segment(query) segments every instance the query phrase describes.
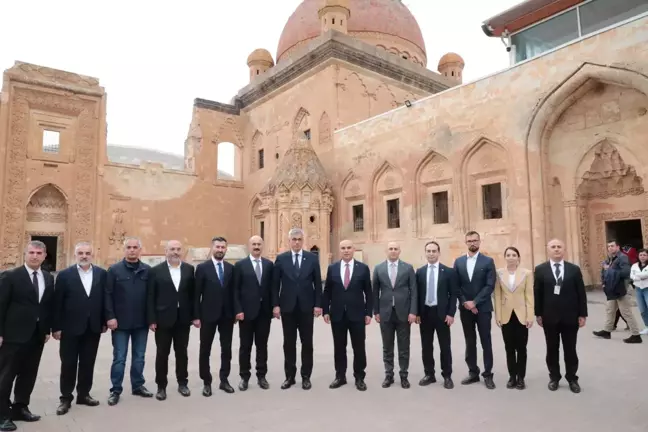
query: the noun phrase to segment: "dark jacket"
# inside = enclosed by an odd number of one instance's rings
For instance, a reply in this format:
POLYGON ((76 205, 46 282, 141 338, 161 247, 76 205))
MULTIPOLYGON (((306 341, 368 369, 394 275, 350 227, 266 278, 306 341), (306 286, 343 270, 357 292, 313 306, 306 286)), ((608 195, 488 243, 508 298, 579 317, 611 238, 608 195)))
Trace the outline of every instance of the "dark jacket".
POLYGON ((613 258, 608 257, 604 262, 610 266, 607 270, 601 268, 601 280, 606 296, 608 300, 615 300, 624 297, 627 293, 627 286, 626 284, 630 275, 631 266, 630 266, 628 257, 620 251, 613 258))
POLYGON ((65 269, 58 274, 56 279, 53 306, 53 332, 61 331, 67 334, 75 336, 84 334, 88 328, 94 333, 101 333, 106 321, 104 317, 105 311, 104 307, 107 272, 102 268, 92 265, 92 284, 89 297, 86 292, 80 277, 76 264, 65 269))
POLYGON ((195 275, 194 316, 204 322, 211 323, 216 322, 222 319, 229 320, 233 320, 235 316, 234 311, 234 267, 230 262, 223 261, 223 284, 221 284, 213 259, 209 258, 208 260, 197 265, 195 275))
POLYGON ((148 324, 156 324, 158 328, 167 329, 173 328, 177 321, 180 325, 189 326, 194 318, 194 298, 195 286, 194 267, 188 263, 182 262, 180 268, 180 282, 177 291, 173 282, 167 260, 149 269, 148 296, 148 324))
MULTIPOLYGON (((459 295, 459 290, 458 279, 454 269, 439 263, 436 298, 438 315, 443 322, 447 316, 454 317, 457 309, 457 299, 459 295)), ((427 295, 427 272, 428 264, 419 268, 416 273, 419 305, 418 310, 418 314, 422 319, 426 319, 424 312, 427 295)))
POLYGON ((322 296, 322 306, 324 315, 330 315, 331 321, 336 322, 342 321, 346 312, 347 319, 352 322, 363 322, 366 317, 371 317, 373 310, 373 299, 371 281, 371 273, 369 267, 364 263, 354 260, 354 264, 352 274, 347 288, 344 287, 341 271, 341 266, 343 262, 339 261, 330 265, 327 271, 324 290, 322 296))
POLYGON ((148 327, 147 320, 147 288, 150 266, 140 261, 135 264, 129 263, 125 259, 109 267, 107 274, 107 282, 105 292, 105 320, 117 319, 118 330, 128 330, 144 328, 148 327))
POLYGON ((234 308, 235 314, 244 313, 244 320, 249 321, 256 319, 258 317, 272 319, 272 287, 273 262, 265 258, 261 258, 261 283, 258 282, 253 264, 248 256, 235 264, 234 273, 235 277, 234 288, 234 308))
POLYGON ((282 313, 293 313, 298 305, 300 312, 307 312, 315 308, 321 307, 322 284, 319 260, 315 254, 303 250, 299 270, 295 269, 291 250, 277 255, 274 265, 273 273, 272 296, 273 306, 279 306, 282 313))
POLYGON ((461 306, 467 301, 473 301, 479 312, 493 312, 492 295, 494 290, 496 279, 496 270, 494 262, 492 258, 480 252, 477 259, 471 280, 468 274, 467 267, 467 256, 463 255, 457 258, 454 263, 454 270, 457 276, 459 284, 459 302, 461 306))
POLYGON ((588 317, 587 299, 582 273, 580 267, 566 261, 564 263, 564 271, 560 294, 556 295, 554 291, 557 283, 550 261, 537 265, 534 272, 534 305, 536 317, 542 317, 544 324, 557 324, 578 325, 579 317, 588 317))

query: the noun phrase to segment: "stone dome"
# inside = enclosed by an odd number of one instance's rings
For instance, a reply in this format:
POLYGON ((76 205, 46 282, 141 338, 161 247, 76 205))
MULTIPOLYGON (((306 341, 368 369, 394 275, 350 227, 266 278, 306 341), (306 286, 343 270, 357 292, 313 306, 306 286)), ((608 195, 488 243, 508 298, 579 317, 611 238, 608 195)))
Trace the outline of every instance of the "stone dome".
POLYGON ((443 65, 457 63, 461 65, 461 67, 465 66, 465 63, 462 57, 455 53, 445 53, 447 54, 443 55, 439 61, 438 68, 441 68, 443 65))
MULTIPOLYGON (((397 54, 408 54, 408 58, 416 57, 423 66, 427 61, 424 40, 418 23, 407 7, 399 0, 347 0, 351 14, 347 27, 349 35, 397 54)), ((343 3, 339 1, 327 2, 323 0, 303 0, 287 21, 280 38, 277 51, 277 62, 289 56, 291 50, 319 36, 321 31, 321 24, 318 17, 318 11, 329 3, 343 3)))
POLYGON ((274 66, 274 61, 269 51, 265 49, 260 48, 253 51, 248 57, 247 62, 248 66, 254 63, 268 63, 270 66, 274 66))

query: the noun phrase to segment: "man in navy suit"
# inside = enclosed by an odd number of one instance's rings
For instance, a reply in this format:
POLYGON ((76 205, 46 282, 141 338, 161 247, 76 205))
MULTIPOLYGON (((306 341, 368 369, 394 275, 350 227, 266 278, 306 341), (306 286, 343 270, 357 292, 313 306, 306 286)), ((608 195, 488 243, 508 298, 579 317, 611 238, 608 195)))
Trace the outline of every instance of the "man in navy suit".
POLYGON ((469 231, 464 238, 468 248, 468 253, 456 259, 454 265, 454 270, 458 276, 460 288, 459 298, 460 308, 460 314, 466 345, 466 360, 469 370, 469 376, 462 381, 463 385, 479 382, 479 368, 477 364, 476 329, 478 330, 483 352, 484 366, 483 376, 487 389, 495 389, 492 370, 493 364, 493 356, 491 338, 491 323, 493 307, 491 297, 494 290, 496 278, 496 271, 493 259, 479 252, 480 244, 480 235, 474 231, 469 231))
POLYGON ((96 406, 100 403, 89 395, 93 383, 94 367, 101 335, 107 330, 104 309, 104 299, 107 276, 106 270, 92 264, 93 249, 90 243, 82 242, 75 246, 76 264, 60 272, 56 279, 53 306, 53 337, 60 342, 59 350, 61 361, 60 386, 61 395, 57 415, 64 415, 71 409, 78 368, 77 405, 96 406))
POLYGON ((353 243, 349 240, 344 240, 340 244, 341 261, 331 264, 328 268, 322 300, 324 320, 327 324, 331 324, 334 343, 335 378, 329 387, 333 389, 338 388, 347 383, 346 379, 347 357, 346 351, 347 343, 347 332, 349 333, 354 354, 354 360, 353 365, 356 389, 364 392, 367 388, 364 381, 366 364, 365 335, 365 326, 370 324, 372 317, 372 297, 371 276, 369 267, 363 263, 355 261, 353 257, 355 250, 353 243))
POLYGON ((273 314, 275 318, 281 318, 284 338, 284 366, 286 378, 280 388, 287 389, 295 384, 296 366, 296 346, 297 332, 299 332, 302 348, 301 356, 302 362, 301 366, 302 388, 307 391, 312 387, 310 379, 313 367, 313 333, 314 317, 319 317, 322 313, 321 304, 322 286, 320 266, 317 256, 302 249, 304 238, 304 231, 299 228, 292 228, 289 233, 289 238, 291 250, 280 254, 276 257, 273 275, 273 314))

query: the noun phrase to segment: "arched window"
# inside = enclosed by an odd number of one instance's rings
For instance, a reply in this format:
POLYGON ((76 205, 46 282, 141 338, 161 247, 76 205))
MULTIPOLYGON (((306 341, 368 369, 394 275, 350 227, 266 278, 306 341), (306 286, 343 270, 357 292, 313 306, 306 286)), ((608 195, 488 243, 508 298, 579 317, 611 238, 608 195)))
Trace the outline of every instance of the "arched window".
POLYGON ((227 180, 241 180, 240 175, 240 149, 235 144, 228 142, 222 142, 218 144, 217 165, 218 174, 217 175, 218 179, 227 180))

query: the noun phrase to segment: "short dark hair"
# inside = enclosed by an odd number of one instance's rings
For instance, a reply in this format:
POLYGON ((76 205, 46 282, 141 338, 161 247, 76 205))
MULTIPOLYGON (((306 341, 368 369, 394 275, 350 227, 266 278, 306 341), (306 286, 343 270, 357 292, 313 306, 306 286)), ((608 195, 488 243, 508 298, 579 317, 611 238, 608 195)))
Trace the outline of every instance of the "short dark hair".
POLYGON ((428 246, 432 244, 433 244, 437 246, 439 253, 441 250, 440 245, 435 241, 429 241, 425 244, 424 249, 427 249, 427 245, 428 246))
POLYGON ((506 248, 504 252, 504 256, 510 250, 514 251, 517 255, 519 259, 521 256, 519 251, 516 247, 512 246, 510 246, 506 248))
POLYGON ((617 246, 621 246, 620 245, 616 239, 609 239, 606 244, 610 244, 613 243, 617 246))
POLYGON ((227 243, 227 239, 221 236, 217 236, 212 238, 212 245, 215 242, 222 242, 227 243))
POLYGON ((480 234, 478 232, 474 231, 470 231, 465 234, 465 238, 470 237, 468 236, 472 236, 476 235, 480 240, 480 234))

